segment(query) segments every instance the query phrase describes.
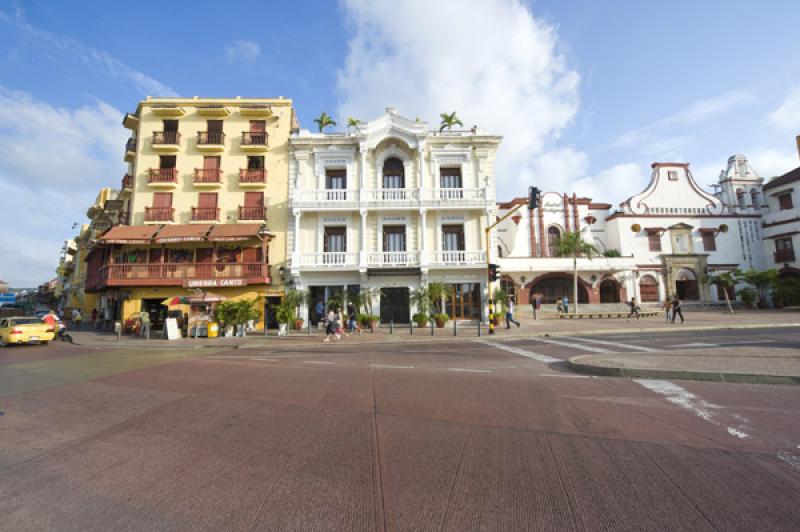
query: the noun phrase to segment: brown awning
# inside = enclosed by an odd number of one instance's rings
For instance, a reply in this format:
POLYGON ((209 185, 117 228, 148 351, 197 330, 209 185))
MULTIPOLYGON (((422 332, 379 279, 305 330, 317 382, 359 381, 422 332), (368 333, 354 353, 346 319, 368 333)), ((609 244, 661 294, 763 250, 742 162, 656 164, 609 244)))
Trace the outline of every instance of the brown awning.
POLYGON ((208 240, 217 242, 224 241, 244 241, 252 239, 262 239, 263 237, 272 238, 273 235, 262 230, 262 224, 243 224, 215 224, 208 236, 208 240))
POLYGON ((720 232, 720 228, 698 228, 698 232, 702 234, 716 234, 720 232))
POLYGON ((655 234, 662 233, 667 230, 666 229, 662 227, 653 227, 649 228, 645 228, 645 232, 648 234, 655 234))
POLYGON ((206 236, 211 228, 213 224, 181 224, 177 225, 165 225, 154 240, 158 243, 193 242, 194 241, 204 241, 206 236))
POLYGON ((129 226, 118 225, 113 227, 98 239, 103 243, 118 244, 147 244, 151 243, 153 238, 161 226, 157 225, 129 226))

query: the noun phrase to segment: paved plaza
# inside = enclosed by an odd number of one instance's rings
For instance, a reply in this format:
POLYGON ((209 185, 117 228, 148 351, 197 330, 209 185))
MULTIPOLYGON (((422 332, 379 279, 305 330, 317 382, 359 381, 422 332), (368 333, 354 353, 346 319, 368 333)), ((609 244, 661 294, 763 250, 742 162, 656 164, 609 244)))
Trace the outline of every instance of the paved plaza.
POLYGON ((586 376, 569 371, 566 360, 585 354, 649 355, 663 349, 691 352, 702 339, 705 351, 781 349, 796 354, 800 345, 800 328, 708 332, 622 333, 600 336, 519 338, 320 345, 282 343, 235 349, 143 349, 61 344, 0 350, 0 530, 462 530, 578 529, 793 530, 800 519, 800 387, 586 376))

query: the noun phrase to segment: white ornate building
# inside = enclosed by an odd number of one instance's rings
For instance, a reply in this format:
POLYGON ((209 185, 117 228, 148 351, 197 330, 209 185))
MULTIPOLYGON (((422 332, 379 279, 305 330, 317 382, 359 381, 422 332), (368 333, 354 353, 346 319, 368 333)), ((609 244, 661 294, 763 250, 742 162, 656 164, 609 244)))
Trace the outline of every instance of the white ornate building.
POLYGON ((414 312, 409 303, 410 291, 432 280, 447 283, 450 293, 446 311, 454 319, 481 319, 487 282, 484 228, 496 218, 494 158, 501 137, 476 130, 432 132, 427 123, 402 117, 389 107, 383 116, 354 128, 351 132, 327 134, 302 131, 292 137, 289 144, 289 201, 290 217, 288 243, 291 260, 290 273, 295 286, 312 294, 311 307, 345 290, 355 291, 365 287, 381 289, 375 309, 383 322, 406 323, 414 312))

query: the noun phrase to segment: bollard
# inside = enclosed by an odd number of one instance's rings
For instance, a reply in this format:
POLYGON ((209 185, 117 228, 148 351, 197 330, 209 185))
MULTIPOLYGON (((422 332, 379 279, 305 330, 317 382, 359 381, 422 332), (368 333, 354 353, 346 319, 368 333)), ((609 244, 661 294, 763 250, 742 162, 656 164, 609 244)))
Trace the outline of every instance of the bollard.
POLYGON ((493 318, 494 310, 494 305, 492 301, 490 301, 489 304, 489 321, 488 325, 489 331, 489 335, 493 335, 495 331, 494 330, 494 322, 493 318))
POLYGON ((410 320, 409 325, 409 329, 410 335, 413 335, 413 320, 410 320))
POLYGON ((431 320, 430 323, 431 324, 430 331, 430 335, 433 336, 434 336, 434 320, 431 320))
POLYGON ((477 325, 477 329, 478 337, 481 337, 481 326, 482 322, 479 320, 478 319, 477 325))
POLYGON ((453 336, 457 336, 457 319, 454 319, 453 322, 453 336))
POLYGON ((309 318, 307 321, 307 335, 311 336, 311 327, 310 312, 309 314, 309 318))
POLYGON ((393 315, 390 320, 390 334, 393 334, 393 315))

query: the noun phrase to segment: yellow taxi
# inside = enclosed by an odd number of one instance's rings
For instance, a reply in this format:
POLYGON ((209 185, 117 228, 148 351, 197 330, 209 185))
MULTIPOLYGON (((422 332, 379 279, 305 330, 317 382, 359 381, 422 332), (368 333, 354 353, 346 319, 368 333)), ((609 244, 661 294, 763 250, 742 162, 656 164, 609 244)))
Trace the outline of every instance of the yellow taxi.
POLYGON ((34 317, 9 317, 5 318, 0 318, 0 346, 4 346, 13 344, 32 343, 41 343, 45 344, 55 338, 55 333, 52 327, 45 323, 41 319, 34 317))

